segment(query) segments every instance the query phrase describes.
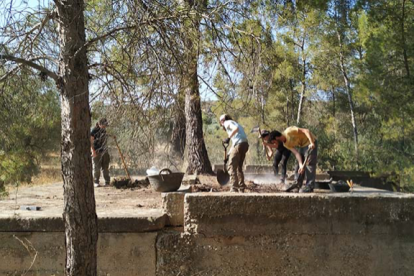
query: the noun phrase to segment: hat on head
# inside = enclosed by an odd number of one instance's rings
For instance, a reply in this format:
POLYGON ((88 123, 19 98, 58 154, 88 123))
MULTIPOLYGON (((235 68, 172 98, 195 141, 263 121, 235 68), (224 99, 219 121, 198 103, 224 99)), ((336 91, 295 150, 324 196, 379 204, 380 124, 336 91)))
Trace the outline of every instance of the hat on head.
POLYGON ((99 124, 103 126, 108 126, 109 125, 107 119, 106 118, 102 118, 99 120, 99 124))
POLYGON ((226 114, 222 114, 219 119, 220 121, 225 120, 226 114))

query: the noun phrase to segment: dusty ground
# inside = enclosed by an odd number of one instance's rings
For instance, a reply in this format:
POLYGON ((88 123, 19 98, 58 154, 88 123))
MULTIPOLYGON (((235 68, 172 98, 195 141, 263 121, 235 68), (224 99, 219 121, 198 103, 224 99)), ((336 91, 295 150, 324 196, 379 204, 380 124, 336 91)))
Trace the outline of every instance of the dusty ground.
MULTIPOLYGON (((61 181, 57 183, 28 186, 27 185, 16 188, 9 189, 9 196, 0 200, 0 217, 19 215, 23 216, 28 215, 37 217, 50 216, 61 216, 63 212, 64 201, 63 200, 63 185, 61 181), (36 206, 41 207, 41 212, 34 211, 22 210, 22 206, 36 206)), ((120 189, 118 189, 113 186, 95 188, 95 196, 98 216, 134 216, 148 214, 152 212, 160 212, 162 205, 161 193, 153 191, 151 186, 120 189)), ((215 176, 199 176, 196 180, 195 176, 186 176, 183 181, 182 189, 186 188, 189 183, 194 184, 192 192, 226 192, 231 188, 228 186, 220 187, 217 182, 215 176)), ((252 181, 246 181, 247 186, 246 193, 253 192, 276 192, 280 188, 276 185, 256 185, 252 181)), ((135 176, 132 180, 137 180, 141 183, 145 182, 145 177, 141 176, 135 176)))
MULTIPOLYGON (((19 189, 9 189, 9 196, 0 200, 0 217, 14 215, 23 215, 30 212, 32 216, 62 216, 64 203, 63 196, 63 183, 58 183, 30 186, 19 187, 19 189), (41 207, 41 211, 37 212, 21 210, 21 206, 37 206, 41 207)), ((161 194, 152 190, 151 187, 143 188, 138 188, 118 189, 112 186, 95 188, 95 196, 98 216, 115 215, 129 215, 134 216, 140 213, 151 213, 152 210, 161 210, 162 202, 161 194)))
MULTIPOLYGON (((62 217, 64 203, 63 198, 63 184, 61 183, 46 184, 33 186, 23 186, 18 189, 10 189, 8 197, 0 199, 0 217, 20 216, 25 217, 48 217, 53 216, 58 217, 62 217), (34 211, 22 210, 22 206, 37 206, 41 207, 41 211, 34 211)), ((158 215, 162 213, 162 200, 161 193, 153 191, 151 186, 143 188, 134 188, 118 189, 113 186, 95 188, 95 194, 98 217, 134 217, 158 215)), ((198 176, 197 180, 195 176, 184 176, 183 184, 180 189, 188 189, 191 183, 191 192, 229 192, 230 186, 221 187, 217 182, 215 176, 198 176)), ((277 184, 280 180, 269 176, 259 175, 250 175, 251 178, 246 177, 247 188, 245 193, 269 193, 280 192, 283 186, 277 184)), ((132 180, 139 180, 140 183, 145 181, 145 177, 134 176, 132 180)), ((329 190, 315 190, 315 193, 329 193, 329 190)))

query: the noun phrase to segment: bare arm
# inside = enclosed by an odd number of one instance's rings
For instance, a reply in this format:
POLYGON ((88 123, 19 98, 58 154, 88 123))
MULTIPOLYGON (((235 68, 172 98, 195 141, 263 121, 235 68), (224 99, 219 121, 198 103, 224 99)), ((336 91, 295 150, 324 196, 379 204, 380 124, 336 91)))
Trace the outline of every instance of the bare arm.
POLYGON ((275 142, 277 143, 268 143, 263 140, 261 141, 263 141, 263 145, 267 146, 268 147, 274 149, 272 148, 276 148, 276 150, 279 146, 279 143, 275 142))
POLYGON ((290 149, 290 150, 295 156, 299 164, 299 168, 301 168, 303 165, 303 161, 301 156, 298 151, 294 148, 290 149))
POLYGON ((274 153, 271 147, 264 145, 266 153, 267 160, 270 161, 273 156, 274 153))
POLYGON ((312 137, 310 131, 307 129, 302 128, 298 128, 298 132, 305 134, 305 135, 308 139, 310 142, 309 148, 313 149, 314 148, 315 148, 314 142, 315 142, 312 137))

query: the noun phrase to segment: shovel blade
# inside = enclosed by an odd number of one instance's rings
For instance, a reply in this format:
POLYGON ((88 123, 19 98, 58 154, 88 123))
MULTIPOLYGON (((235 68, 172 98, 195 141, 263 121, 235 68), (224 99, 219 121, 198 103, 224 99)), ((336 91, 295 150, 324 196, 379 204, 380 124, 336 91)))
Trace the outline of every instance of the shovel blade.
POLYGON ((220 185, 223 186, 229 183, 230 177, 230 176, 227 171, 219 169, 217 172, 217 180, 220 185))

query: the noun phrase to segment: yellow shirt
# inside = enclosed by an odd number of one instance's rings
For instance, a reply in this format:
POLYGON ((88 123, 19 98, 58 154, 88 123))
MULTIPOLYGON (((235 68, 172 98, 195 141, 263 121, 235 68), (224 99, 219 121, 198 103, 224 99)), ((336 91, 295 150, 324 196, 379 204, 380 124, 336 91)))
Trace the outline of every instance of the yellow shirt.
MULTIPOLYGON (((299 129, 298 127, 292 126, 293 127, 288 127, 282 134, 285 138, 286 136, 286 141, 284 142, 284 146, 290 150, 296 147, 300 147, 298 148, 309 146, 310 142, 307 136, 303 133, 298 131, 299 129)), ((311 132, 310 134, 312 138, 313 142, 317 139, 316 138, 311 132)))

